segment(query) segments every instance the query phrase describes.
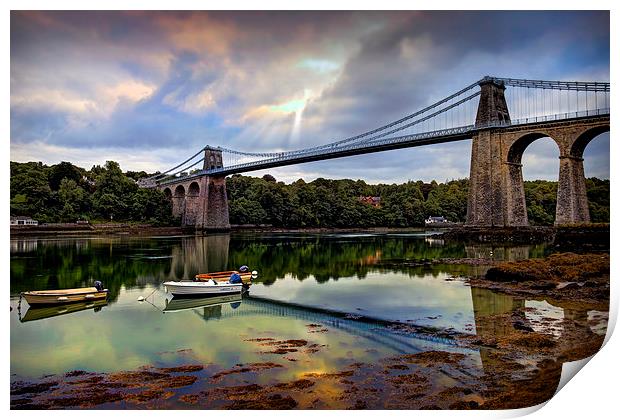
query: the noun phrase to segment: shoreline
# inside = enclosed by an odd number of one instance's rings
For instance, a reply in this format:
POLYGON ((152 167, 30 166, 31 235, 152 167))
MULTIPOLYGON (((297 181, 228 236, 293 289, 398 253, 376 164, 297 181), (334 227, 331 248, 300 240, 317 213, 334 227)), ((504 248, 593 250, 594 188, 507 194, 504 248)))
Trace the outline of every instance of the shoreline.
POLYGON ((429 233, 429 238, 451 242, 464 242, 468 244, 485 244, 515 246, 549 243, 559 252, 608 252, 610 248, 610 224, 592 224, 553 226, 529 226, 508 228, 502 227, 471 227, 463 226, 430 228, 426 227, 406 227, 402 228, 390 227, 344 228, 283 228, 248 225, 233 225, 229 231, 198 231, 192 228, 172 227, 157 227, 146 224, 119 223, 96 225, 61 224, 34 226, 11 226, 10 239, 53 236, 68 237, 91 236, 163 236, 224 234, 237 233, 277 233, 320 234, 359 233, 380 234, 422 232, 429 233))
POLYGON ((414 231, 421 232, 430 231, 434 232, 446 230, 446 228, 432 229, 421 227, 407 227, 403 228, 385 227, 350 228, 283 228, 260 226, 232 226, 230 230, 202 231, 191 228, 175 227, 157 227, 145 224, 121 224, 91 225, 64 224, 16 227, 11 227, 10 234, 12 238, 39 236, 50 236, 54 235, 61 236, 98 235, 133 235, 138 236, 161 235, 204 235, 222 233, 348 233, 375 233, 410 232, 414 231))

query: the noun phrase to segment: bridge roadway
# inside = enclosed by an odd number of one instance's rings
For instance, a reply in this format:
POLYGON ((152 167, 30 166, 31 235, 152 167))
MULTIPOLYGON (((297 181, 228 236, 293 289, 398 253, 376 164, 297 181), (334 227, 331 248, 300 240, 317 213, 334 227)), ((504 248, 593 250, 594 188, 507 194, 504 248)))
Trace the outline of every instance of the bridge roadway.
POLYGON ((542 125, 546 128, 565 125, 570 122, 581 122, 609 120, 610 116, 609 108, 579 113, 563 114, 529 118, 508 123, 502 123, 496 122, 484 125, 469 125, 453 128, 376 140, 369 142, 359 143, 299 153, 291 152, 283 152, 282 157, 259 160, 259 161, 198 171, 185 177, 177 177, 165 180, 159 182, 160 187, 199 178, 206 175, 219 177, 239 173, 337 158, 405 148, 459 141, 470 139, 477 133, 483 130, 494 129, 514 129, 523 130, 534 129, 542 125))

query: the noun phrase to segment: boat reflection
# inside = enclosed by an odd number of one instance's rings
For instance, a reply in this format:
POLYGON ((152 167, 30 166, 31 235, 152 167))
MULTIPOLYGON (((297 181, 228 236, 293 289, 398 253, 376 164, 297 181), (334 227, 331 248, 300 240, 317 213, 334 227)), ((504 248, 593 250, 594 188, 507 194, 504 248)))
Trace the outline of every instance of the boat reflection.
POLYGON ((237 308, 241 303, 241 294, 234 294, 230 295, 226 295, 200 298, 177 298, 173 297, 171 300, 166 299, 166 304, 163 312, 166 313, 175 312, 193 309, 210 308, 221 307, 222 304, 229 303, 233 309, 237 308))
POLYGON ((26 322, 44 319, 90 309, 94 309, 94 313, 100 311, 102 307, 107 306, 107 301, 105 299, 93 301, 79 302, 64 305, 46 306, 30 306, 23 317, 19 315, 19 320, 22 322, 26 322))

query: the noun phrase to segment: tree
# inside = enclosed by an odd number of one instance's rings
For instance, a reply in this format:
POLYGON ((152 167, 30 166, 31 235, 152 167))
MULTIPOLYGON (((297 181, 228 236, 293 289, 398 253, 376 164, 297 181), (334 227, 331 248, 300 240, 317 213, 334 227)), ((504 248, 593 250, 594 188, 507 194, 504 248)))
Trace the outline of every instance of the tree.
POLYGON ((131 198, 131 205, 130 212, 131 220, 147 222, 157 225, 168 225, 173 223, 172 216, 172 204, 162 191, 154 189, 138 188, 133 194, 131 198))
POLYGON ((96 178, 96 190, 93 199, 95 212, 100 216, 107 219, 113 216, 115 220, 131 220, 130 210, 132 206, 132 200, 133 194, 138 188, 137 184, 132 180, 123 174, 118 163, 111 161, 107 161, 105 167, 99 173, 96 178))
POLYGON ((229 213, 231 224, 264 224, 268 219, 266 211, 261 206, 258 202, 246 199, 247 198, 241 198, 231 203, 229 213))
POLYGON ((10 211, 11 215, 22 215, 33 214, 30 209, 28 204, 28 200, 25 194, 17 194, 11 199, 10 204, 10 211))
POLYGON ((98 216, 105 218, 103 219, 118 220, 123 220, 125 215, 127 214, 127 208, 124 202, 119 197, 114 194, 106 193, 97 195, 94 199, 94 208, 98 216))
POLYGON ((52 190, 58 190, 63 179, 67 179, 75 181, 76 184, 80 182, 83 176, 85 171, 75 166, 69 162, 64 161, 60 163, 51 167, 49 175, 49 185, 52 190))
MULTIPOLYGON (((431 215, 444 216, 453 221, 464 221, 467 213, 468 179, 454 180, 443 183, 408 182, 403 184, 384 184, 370 185, 361 180, 332 180, 321 178, 308 183, 301 179, 287 185, 268 175, 261 178, 237 175, 227 178, 230 221, 234 224, 269 224, 280 227, 320 227, 423 226, 425 218, 431 215), (378 196, 382 200, 379 208, 359 201, 359 197, 378 196)), ((123 173, 118 163, 109 161, 103 166, 95 165, 88 172, 65 161, 50 167, 38 162, 10 163, 10 207, 12 216, 31 216, 43 222, 73 221, 78 218, 109 220, 111 215, 115 221, 138 221, 160 225, 179 223, 172 219, 170 201, 158 190, 139 188, 134 179, 147 174, 142 171, 123 173), (58 179, 61 174, 68 175, 58 179)), ((557 188, 557 182, 543 181, 525 181, 524 188, 529 221, 534 225, 549 225, 554 224, 557 188)), ((609 222, 609 180, 590 178, 586 183, 592 222, 609 222)))
POLYGON ((61 207, 62 205, 61 218, 63 222, 75 222, 78 217, 79 219, 79 213, 88 209, 85 191, 78 185, 74 179, 63 178, 60 183, 58 193, 58 197, 61 207))

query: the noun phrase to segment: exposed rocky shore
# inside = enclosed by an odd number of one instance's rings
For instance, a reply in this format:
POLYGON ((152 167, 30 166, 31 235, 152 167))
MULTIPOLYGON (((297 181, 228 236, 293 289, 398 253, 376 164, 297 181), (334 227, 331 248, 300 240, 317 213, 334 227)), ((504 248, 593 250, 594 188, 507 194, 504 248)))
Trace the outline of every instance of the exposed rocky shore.
POLYGON ((431 236, 449 241, 459 241, 469 243, 485 243, 519 245, 521 244, 552 243, 555 248, 559 250, 584 251, 608 251, 610 244, 610 235, 609 224, 585 224, 581 225, 572 225, 548 227, 538 226, 505 228, 501 227, 478 227, 460 226, 439 234, 431 236))
POLYGON ((518 295, 523 297, 542 296, 549 299, 583 303, 606 310, 609 304, 610 290, 610 261, 609 254, 603 253, 591 254, 557 253, 543 259, 534 259, 512 262, 505 262, 489 268, 484 278, 474 278, 469 280, 470 285, 512 295, 518 295))

